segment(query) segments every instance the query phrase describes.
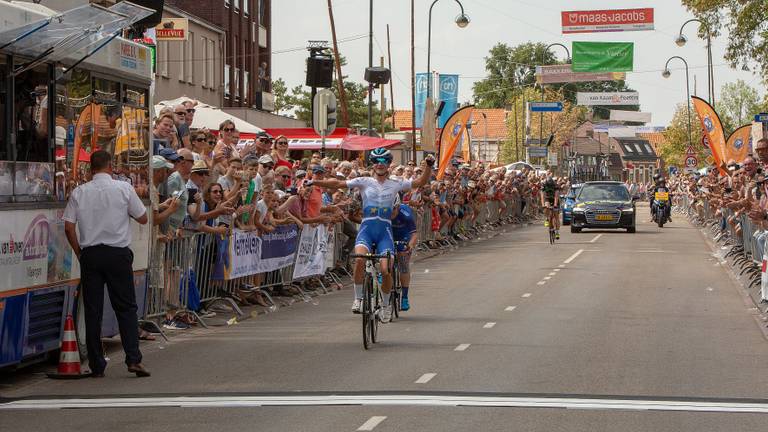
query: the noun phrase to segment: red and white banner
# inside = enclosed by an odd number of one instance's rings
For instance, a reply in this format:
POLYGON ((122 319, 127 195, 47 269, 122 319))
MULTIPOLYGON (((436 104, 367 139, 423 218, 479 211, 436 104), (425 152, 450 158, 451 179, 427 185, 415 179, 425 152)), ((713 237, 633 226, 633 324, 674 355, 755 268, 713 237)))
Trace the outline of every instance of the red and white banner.
POLYGON ((601 10, 583 11, 561 11, 562 30, 562 34, 575 33, 608 32, 654 30, 654 8, 641 8, 639 9, 601 10))

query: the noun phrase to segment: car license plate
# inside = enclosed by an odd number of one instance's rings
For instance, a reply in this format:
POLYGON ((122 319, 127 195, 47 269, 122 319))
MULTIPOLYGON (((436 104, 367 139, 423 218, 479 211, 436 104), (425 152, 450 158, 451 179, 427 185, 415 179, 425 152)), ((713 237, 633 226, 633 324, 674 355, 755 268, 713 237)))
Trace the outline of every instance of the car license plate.
POLYGON ((604 214, 599 214, 601 215, 596 215, 596 220, 599 221, 613 221, 613 219, 614 219, 612 215, 604 214))

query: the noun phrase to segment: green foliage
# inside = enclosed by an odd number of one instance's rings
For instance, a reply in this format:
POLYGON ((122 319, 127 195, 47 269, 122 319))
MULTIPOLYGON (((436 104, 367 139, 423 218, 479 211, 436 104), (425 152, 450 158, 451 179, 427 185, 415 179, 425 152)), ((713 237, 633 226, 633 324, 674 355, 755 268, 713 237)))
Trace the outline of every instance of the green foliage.
POLYGON ((721 94, 716 107, 727 135, 733 132, 736 128, 749 123, 753 120, 753 116, 761 111, 761 105, 759 99, 757 90, 751 87, 741 79, 733 83, 727 83, 721 87, 721 94))
POLYGON ((281 78, 272 82, 272 88, 275 99, 275 113, 278 114, 283 111, 290 111, 294 106, 288 92, 287 86, 284 80, 281 78))
MULTIPOLYGON (((724 28, 729 32, 725 57, 732 67, 740 66, 746 70, 755 69, 759 70, 764 82, 768 83, 768 8, 765 0, 681 0, 683 5, 687 7, 695 16, 708 24, 713 33, 713 37, 721 35, 724 28)), ((702 26, 699 30, 699 37, 705 37, 706 31, 702 26)))
MULTIPOLYGON (((659 155, 667 166, 674 165, 679 167, 683 167, 687 148, 689 144, 688 131, 687 125, 688 119, 687 109, 685 104, 679 104, 670 123, 664 132, 665 142, 659 145, 659 155)), ((709 153, 701 146, 701 136, 702 132, 700 123, 696 114, 691 106, 691 133, 692 137, 691 142, 696 151, 701 165, 709 153)))

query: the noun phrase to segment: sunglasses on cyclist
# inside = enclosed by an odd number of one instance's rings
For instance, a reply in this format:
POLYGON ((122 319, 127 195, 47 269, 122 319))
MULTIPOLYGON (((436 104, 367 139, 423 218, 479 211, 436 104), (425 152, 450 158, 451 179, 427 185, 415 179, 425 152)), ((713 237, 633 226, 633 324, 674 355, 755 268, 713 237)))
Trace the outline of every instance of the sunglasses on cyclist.
POLYGON ((391 160, 387 158, 380 157, 378 158, 373 158, 372 160, 374 164, 389 165, 391 162, 391 160))

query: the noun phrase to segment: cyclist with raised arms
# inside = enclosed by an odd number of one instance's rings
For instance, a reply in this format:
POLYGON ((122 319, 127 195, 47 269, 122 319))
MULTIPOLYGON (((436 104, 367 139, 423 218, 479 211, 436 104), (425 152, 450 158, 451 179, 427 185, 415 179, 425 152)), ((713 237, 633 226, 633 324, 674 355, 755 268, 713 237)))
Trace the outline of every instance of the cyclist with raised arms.
POLYGON ((395 214, 392 220, 392 226, 393 236, 398 257, 397 263, 400 276, 400 286, 402 290, 401 307, 402 312, 410 310, 409 299, 410 268, 409 266, 413 250, 416 248, 418 240, 415 215, 413 210, 406 204, 400 204, 395 210, 395 214))
MULTIPOLYGON (((430 180, 434 159, 430 156, 422 163, 423 171, 421 176, 413 180, 390 179, 389 169, 393 159, 391 152, 385 148, 377 148, 370 153, 369 159, 373 166, 374 177, 359 177, 349 180, 328 179, 305 183, 332 189, 355 188, 359 189, 362 199, 363 217, 357 237, 354 254, 362 254, 374 253, 378 254, 395 253, 391 221, 394 205, 399 192, 423 186, 430 180)), ((388 322, 390 315, 389 297, 392 284, 389 259, 381 258, 380 267, 382 275, 382 294, 384 307, 380 311, 381 322, 388 322)), ((352 308, 353 313, 360 313, 362 307, 363 287, 365 272, 365 259, 356 257, 353 277, 355 297, 352 308)))
POLYGON ((559 196, 560 190, 556 181, 551 177, 548 176, 542 187, 540 194, 542 207, 543 206, 547 214, 548 222, 544 225, 548 227, 551 226, 555 228, 555 238, 560 239, 559 230, 560 226, 559 209, 559 196))

